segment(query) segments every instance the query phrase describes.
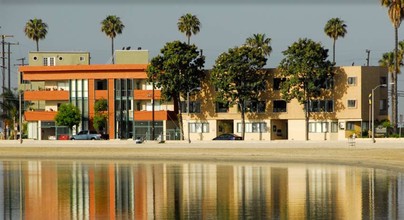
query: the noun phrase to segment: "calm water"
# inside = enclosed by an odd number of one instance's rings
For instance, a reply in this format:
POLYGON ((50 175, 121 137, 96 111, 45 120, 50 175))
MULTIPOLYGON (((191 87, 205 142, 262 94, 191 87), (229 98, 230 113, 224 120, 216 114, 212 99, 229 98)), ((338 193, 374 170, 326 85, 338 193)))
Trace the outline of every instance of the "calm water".
POLYGON ((248 164, 150 163, 120 163, 48 161, 1 161, 0 166, 0 219, 255 219, 404 219, 404 174, 385 170, 344 166, 293 164, 248 164))

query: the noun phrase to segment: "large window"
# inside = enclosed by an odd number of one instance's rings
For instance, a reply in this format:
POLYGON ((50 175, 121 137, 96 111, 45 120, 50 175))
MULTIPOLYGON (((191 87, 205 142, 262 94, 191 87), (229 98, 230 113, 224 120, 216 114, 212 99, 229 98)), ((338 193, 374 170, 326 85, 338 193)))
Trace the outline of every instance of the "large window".
MULTIPOLYGON (((200 113, 201 111, 201 103, 198 101, 189 101, 189 113, 200 113)), ((188 103, 186 101, 182 101, 181 104, 181 109, 183 113, 188 113, 187 107, 188 103)))
POLYGON ((103 80, 95 80, 96 90, 107 90, 107 80, 105 79, 101 79, 103 80))
POLYGON ((46 66, 55 66, 55 57, 44 57, 43 60, 43 65, 46 66))
POLYGON ((287 109, 286 108, 287 104, 285 100, 274 100, 273 103, 273 112, 286 112, 287 109))
POLYGON ((310 122, 309 125, 309 132, 312 133, 324 133, 328 132, 328 122, 310 122))
POLYGON ((229 104, 228 102, 224 103, 220 102, 216 102, 216 113, 227 113, 229 109, 229 104))
POLYGON ((331 122, 331 132, 333 133, 337 133, 338 131, 338 122, 331 122))
POLYGON ((334 101, 332 100, 310 100, 309 105, 310 112, 333 112, 334 110, 334 101))
POLYGON ((266 103, 265 101, 247 101, 246 104, 246 112, 259 113, 265 113, 266 103))
POLYGON ((347 122, 346 130, 354 130, 355 129, 355 125, 354 122, 347 122))
MULTIPOLYGON (((262 133, 267 131, 267 126, 266 122, 254 122, 250 123, 245 123, 245 132, 248 133, 262 133)), ((237 132, 240 133, 242 132, 242 123, 237 123, 237 132)))
POLYGON ((189 124, 190 128, 190 133, 209 133, 209 123, 191 123, 189 124))

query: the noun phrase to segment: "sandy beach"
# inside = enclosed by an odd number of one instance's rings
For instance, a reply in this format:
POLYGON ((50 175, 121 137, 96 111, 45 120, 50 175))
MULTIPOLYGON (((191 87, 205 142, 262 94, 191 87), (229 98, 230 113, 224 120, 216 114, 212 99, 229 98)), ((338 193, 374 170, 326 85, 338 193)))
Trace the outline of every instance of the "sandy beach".
POLYGON ((137 144, 132 140, 83 141, 48 141, 26 140, 21 143, 17 140, 0 141, 0 159, 5 160, 101 160, 150 162, 148 161, 185 162, 236 163, 267 163, 271 162, 288 163, 315 163, 349 165, 397 170, 404 173, 404 139, 378 139, 374 144, 371 139, 356 139, 355 146, 350 146, 347 141, 228 141, 195 141, 191 143, 184 141, 169 141, 162 144, 150 141, 142 144, 137 144))

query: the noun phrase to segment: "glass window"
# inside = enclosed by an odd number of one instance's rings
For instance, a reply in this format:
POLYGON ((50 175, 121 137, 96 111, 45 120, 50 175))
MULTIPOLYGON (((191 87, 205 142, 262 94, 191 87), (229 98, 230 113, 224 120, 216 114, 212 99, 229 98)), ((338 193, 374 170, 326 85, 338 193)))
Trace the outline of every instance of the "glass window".
POLYGON ((216 102, 216 113, 227 113, 229 109, 229 103, 227 102, 224 103, 220 102, 216 102))
MULTIPOLYGON (((201 111, 201 103, 198 101, 190 101, 189 103, 189 113, 200 113, 201 111)), ((187 105, 188 103, 186 101, 182 101, 181 104, 181 109, 183 113, 188 113, 187 109, 187 105)))
POLYGON ((348 85, 355 86, 357 82, 357 77, 348 77, 348 85))
POLYGON ((331 122, 331 132, 333 133, 337 133, 338 131, 338 122, 331 122))
MULTIPOLYGON (((266 122, 255 122, 251 123, 245 123, 245 132, 248 133, 260 133, 267 132, 267 126, 266 122)), ((242 131, 242 123, 237 123, 237 132, 241 133, 242 131)))
POLYGON ((209 123, 190 123, 190 133, 209 133, 209 123))
POLYGON ((353 122, 347 122, 346 126, 347 124, 346 130, 354 130, 354 126, 355 127, 353 122))
POLYGON ((273 112, 286 112, 287 109, 286 108, 287 104, 285 100, 274 100, 273 103, 273 112))
POLYGON ((356 104, 356 100, 349 100, 347 101, 348 103, 348 108, 356 108, 357 107, 356 104))
POLYGON ((328 122, 310 122, 309 125, 309 133, 324 133, 328 132, 328 122))
POLYGON ((273 81, 273 90, 280 90, 282 82, 286 81, 286 79, 284 78, 274 78, 273 81))

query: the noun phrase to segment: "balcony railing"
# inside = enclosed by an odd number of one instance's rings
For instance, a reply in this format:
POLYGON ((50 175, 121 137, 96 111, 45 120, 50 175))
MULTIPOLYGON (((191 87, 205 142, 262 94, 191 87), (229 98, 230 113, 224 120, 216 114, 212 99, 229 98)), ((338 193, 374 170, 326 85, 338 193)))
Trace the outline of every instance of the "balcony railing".
MULTIPOLYGON (((137 100, 151 100, 152 98, 153 91, 151 90, 134 90, 134 99, 137 100)), ((157 100, 161 99, 161 91, 159 90, 155 90, 154 93, 154 99, 157 100)))
POLYGON ((54 119, 57 113, 56 111, 34 110, 36 111, 26 111, 24 112, 24 116, 26 121, 40 121, 38 120, 45 121, 54 121, 54 119))
POLYGON ((39 91, 25 91, 24 94, 24 100, 29 101, 34 101, 41 100, 45 101, 54 100, 54 101, 61 100, 65 100, 65 101, 69 100, 69 91, 51 90, 43 90, 39 91))

